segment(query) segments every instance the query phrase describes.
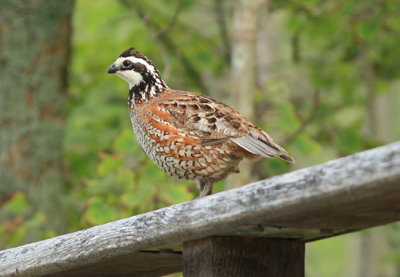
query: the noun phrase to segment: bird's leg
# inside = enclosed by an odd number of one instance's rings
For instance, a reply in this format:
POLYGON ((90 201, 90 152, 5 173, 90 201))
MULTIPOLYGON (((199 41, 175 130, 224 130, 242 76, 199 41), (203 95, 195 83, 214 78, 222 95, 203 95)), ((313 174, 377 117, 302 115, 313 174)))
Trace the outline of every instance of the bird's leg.
POLYGON ((201 198, 212 194, 212 190, 214 182, 215 181, 211 178, 209 178, 205 180, 197 180, 197 183, 200 189, 200 194, 198 198, 196 199, 201 198))

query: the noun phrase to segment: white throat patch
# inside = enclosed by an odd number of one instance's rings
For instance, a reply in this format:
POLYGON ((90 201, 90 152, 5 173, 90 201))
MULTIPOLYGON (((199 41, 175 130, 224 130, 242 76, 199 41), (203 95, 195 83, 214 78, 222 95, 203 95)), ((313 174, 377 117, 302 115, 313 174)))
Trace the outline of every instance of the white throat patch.
POLYGON ((137 85, 142 81, 143 81, 143 78, 141 74, 132 70, 127 70, 129 71, 120 71, 116 72, 116 75, 127 82, 129 86, 129 89, 137 85))

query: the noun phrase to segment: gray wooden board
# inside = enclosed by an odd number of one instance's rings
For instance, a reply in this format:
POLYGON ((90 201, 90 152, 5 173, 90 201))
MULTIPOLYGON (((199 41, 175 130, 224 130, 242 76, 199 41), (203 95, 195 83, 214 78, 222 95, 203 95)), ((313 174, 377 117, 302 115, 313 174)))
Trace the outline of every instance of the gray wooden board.
POLYGON ((400 141, 389 145, 358 153, 350 156, 264 180, 235 189, 223 192, 197 200, 176 205, 69 234, 38 242, 6 250, 0 252, 0 276, 73 276, 135 276, 156 276, 181 270, 181 261, 180 246, 184 242, 217 235, 267 236, 289 238, 301 240, 313 240, 394 222, 400 220, 400 141), (176 252, 169 250, 158 252, 140 252, 146 250, 168 249, 171 244, 176 252))

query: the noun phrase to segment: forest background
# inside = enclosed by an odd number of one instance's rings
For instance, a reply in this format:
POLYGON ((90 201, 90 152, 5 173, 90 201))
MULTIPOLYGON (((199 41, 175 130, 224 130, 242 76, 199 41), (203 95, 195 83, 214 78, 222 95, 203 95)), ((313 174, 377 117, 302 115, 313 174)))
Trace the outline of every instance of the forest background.
MULTIPOLYGON (((127 109, 127 83, 105 72, 122 51, 133 46, 154 61, 168 85, 172 88, 207 94, 234 107, 266 131, 297 160, 295 166, 276 159, 264 159, 252 164, 244 163, 239 174, 215 185, 215 192, 327 161, 381 145, 400 140, 400 2, 395 0, 320 0, 234 0, 92 1, 0 0, 0 250, 74 231, 194 199, 199 194, 194 182, 174 180, 159 170, 144 154, 135 140, 127 109)), ((306 263, 306 276, 361 276, 400 276, 400 224, 386 226, 307 244, 306 263)))

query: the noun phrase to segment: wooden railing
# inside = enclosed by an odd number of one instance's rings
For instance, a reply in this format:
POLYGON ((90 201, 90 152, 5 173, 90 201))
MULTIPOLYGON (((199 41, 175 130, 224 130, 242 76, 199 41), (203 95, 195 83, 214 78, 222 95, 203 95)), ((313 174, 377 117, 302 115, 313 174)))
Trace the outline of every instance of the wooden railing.
POLYGON ((304 249, 307 242, 395 222, 400 220, 400 141, 389 145, 358 153, 350 156, 264 180, 197 200, 176 205, 46 240, 0 251, 0 276, 159 276, 182 271, 185 276, 292 276, 304 276, 304 249))

